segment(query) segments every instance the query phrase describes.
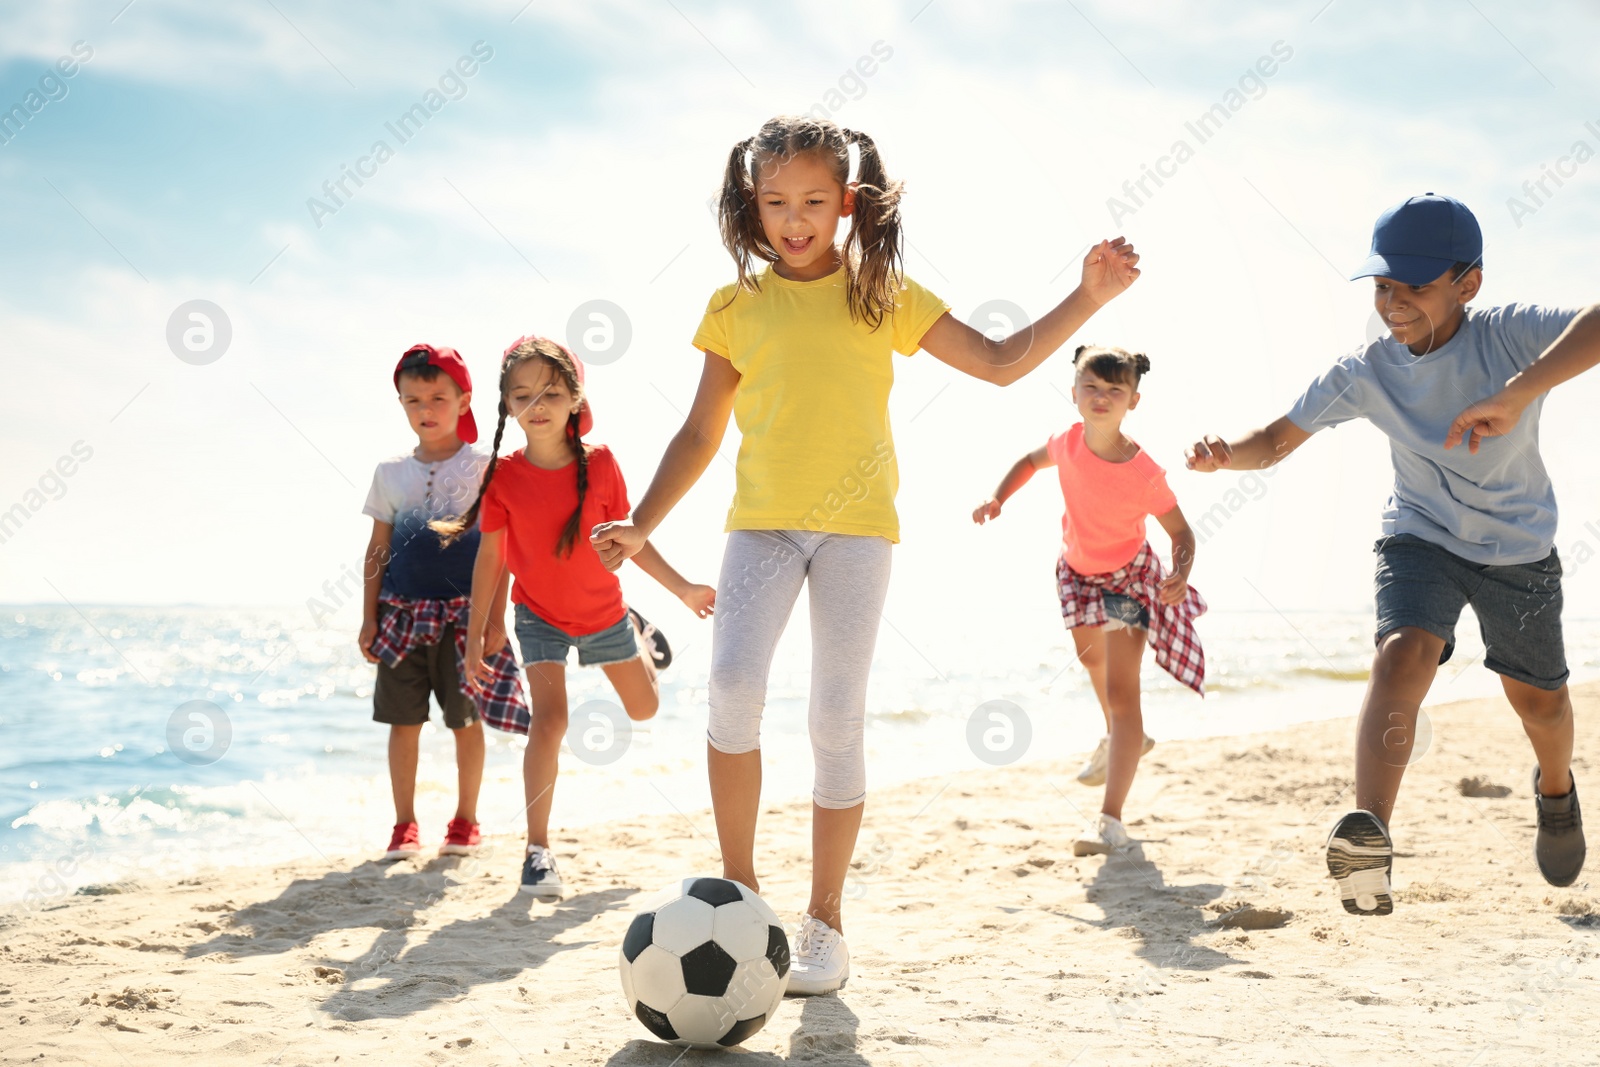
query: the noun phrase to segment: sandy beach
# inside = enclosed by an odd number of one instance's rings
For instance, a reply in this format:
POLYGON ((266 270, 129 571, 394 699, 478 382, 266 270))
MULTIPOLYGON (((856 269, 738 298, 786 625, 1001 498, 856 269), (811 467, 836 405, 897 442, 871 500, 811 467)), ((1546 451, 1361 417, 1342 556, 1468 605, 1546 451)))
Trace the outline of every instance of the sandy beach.
MULTIPOLYGON (((1556 1065, 1600 1062, 1591 1031, 1600 1002, 1600 904, 1594 866, 1569 890, 1546 886, 1533 864, 1529 748, 1505 702, 1485 699, 1428 709, 1433 734, 1409 771, 1395 821, 1397 910, 1390 918, 1356 918, 1341 910, 1322 862, 1322 841, 1334 816, 1349 805, 1353 720, 1331 720, 1276 733, 1159 745, 1145 760, 1127 810, 1143 857, 1073 859, 1070 842, 1099 799, 1071 779, 1079 757, 913 782, 871 794, 846 918, 854 975, 841 996, 787 1001, 775 1019, 736 1053, 687 1053, 656 1041, 627 1013, 616 975, 616 953, 634 901, 683 874, 719 871, 708 811, 613 823, 559 836, 570 897, 554 906, 516 894, 520 839, 491 837, 481 856, 385 865, 359 857, 218 872, 168 885, 131 884, 0 917, 1 1063, 531 1064, 815 1063, 819 1064, 1106 1063, 1556 1065)), ((762 819, 763 896, 791 923, 806 900, 809 806, 769 805, 762 819)), ((1577 689, 1580 788, 1599 791, 1598 685, 1577 689)))

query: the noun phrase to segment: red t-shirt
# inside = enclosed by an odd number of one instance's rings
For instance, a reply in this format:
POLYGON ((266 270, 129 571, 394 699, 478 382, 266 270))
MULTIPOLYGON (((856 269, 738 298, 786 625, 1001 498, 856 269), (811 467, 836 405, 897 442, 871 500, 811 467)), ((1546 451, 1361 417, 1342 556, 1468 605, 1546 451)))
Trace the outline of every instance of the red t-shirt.
POLYGON ((1062 525, 1067 564, 1081 574, 1101 574, 1115 571, 1132 561, 1146 539, 1145 516, 1164 514, 1176 506, 1176 499, 1166 482, 1164 470, 1141 449, 1123 464, 1107 461, 1094 454, 1084 443, 1084 425, 1080 423, 1049 439, 1046 452, 1056 465, 1065 504, 1062 525))
POLYGON ((601 632, 624 619, 625 610, 618 577, 604 567, 588 537, 595 524, 627 518, 631 510, 622 473, 612 453, 606 446, 591 446, 588 455, 588 483, 578 535, 569 556, 554 554, 562 531, 578 503, 576 462, 555 470, 545 470, 530 463, 522 452, 500 457, 480 510, 479 525, 484 534, 505 528, 505 557, 514 578, 511 600, 530 609, 545 622, 575 637, 601 632))

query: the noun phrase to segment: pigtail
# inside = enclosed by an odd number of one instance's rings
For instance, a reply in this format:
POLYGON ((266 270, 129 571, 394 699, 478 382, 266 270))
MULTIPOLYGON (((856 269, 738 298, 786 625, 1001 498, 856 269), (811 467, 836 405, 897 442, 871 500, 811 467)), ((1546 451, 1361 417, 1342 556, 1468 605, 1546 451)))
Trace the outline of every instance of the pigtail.
POLYGON ((441 545, 448 546, 454 543, 476 523, 482 503, 497 468, 499 451, 508 414, 508 410, 502 396, 498 410, 498 420, 492 443, 490 458, 483 475, 479 494, 466 512, 458 518, 435 520, 429 523, 429 528, 441 535, 441 545))
POLYGON ((569 415, 568 432, 577 455, 577 506, 567 521, 555 550, 557 556, 570 556, 581 531, 581 520, 588 487, 589 474, 588 469, 589 462, 588 451, 582 440, 579 428, 582 408, 569 415))
POLYGON ((759 285, 754 276, 755 259, 770 263, 778 260, 778 254, 768 241, 760 223, 752 174, 753 161, 748 157, 757 138, 750 137, 736 144, 731 151, 725 169, 718 210, 718 225, 723 244, 735 261, 738 278, 737 290, 758 291, 759 285))
POLYGON ((1134 354, 1135 367, 1137 378, 1140 379, 1149 372, 1151 366, 1150 361, 1146 355, 1142 353, 1134 354))
POLYGON ((900 209, 904 183, 888 180, 876 143, 864 132, 840 128, 845 143, 858 145, 859 159, 854 211, 844 248, 846 261, 850 266, 848 300, 852 317, 863 320, 875 329, 893 309, 896 296, 902 286, 903 260, 903 233, 900 209))

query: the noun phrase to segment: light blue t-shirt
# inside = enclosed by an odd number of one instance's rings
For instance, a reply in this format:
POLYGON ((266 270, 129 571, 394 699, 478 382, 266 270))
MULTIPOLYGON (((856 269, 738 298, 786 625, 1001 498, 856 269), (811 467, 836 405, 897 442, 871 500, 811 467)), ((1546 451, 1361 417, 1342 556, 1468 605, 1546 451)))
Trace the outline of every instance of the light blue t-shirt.
POLYGON ((1494 395, 1549 347, 1577 314, 1579 310, 1510 304, 1482 310, 1468 309, 1459 332, 1440 348, 1419 358, 1388 336, 1350 354, 1310 385, 1287 415, 1295 425, 1310 433, 1359 417, 1368 419, 1389 437, 1395 474, 1394 489, 1383 514, 1382 532, 1413 534, 1478 564, 1511 565, 1542 560, 1552 551, 1558 516, 1553 489, 1538 450, 1538 423, 1543 397, 1530 404, 1510 434, 1483 439, 1475 456, 1464 443, 1446 451, 1442 444, 1455 417, 1471 404, 1494 395))

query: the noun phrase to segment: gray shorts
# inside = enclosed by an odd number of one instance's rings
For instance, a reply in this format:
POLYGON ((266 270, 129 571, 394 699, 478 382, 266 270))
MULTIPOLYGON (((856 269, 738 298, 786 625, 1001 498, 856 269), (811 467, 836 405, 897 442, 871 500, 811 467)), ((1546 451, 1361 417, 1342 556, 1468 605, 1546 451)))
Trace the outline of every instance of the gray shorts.
POLYGON ((1376 619, 1375 641, 1401 627, 1417 627, 1442 638, 1446 644, 1439 662, 1448 661, 1455 647, 1454 630, 1463 606, 1472 605, 1485 647, 1484 665, 1499 674, 1544 690, 1560 689, 1568 679, 1561 628, 1561 565, 1555 549, 1540 562, 1502 566, 1473 563, 1415 535, 1398 534, 1380 538, 1375 545, 1377 560, 1375 583, 1376 619))

